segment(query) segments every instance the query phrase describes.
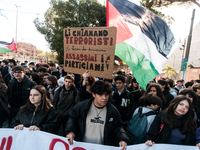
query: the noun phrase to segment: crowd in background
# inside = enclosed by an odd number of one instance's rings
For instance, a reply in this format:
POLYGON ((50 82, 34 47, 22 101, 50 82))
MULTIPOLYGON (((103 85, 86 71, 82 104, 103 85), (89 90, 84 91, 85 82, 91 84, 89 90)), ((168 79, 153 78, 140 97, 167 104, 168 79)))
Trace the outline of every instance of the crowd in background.
MULTIPOLYGON (((0 84, 0 127, 13 128, 21 130, 26 126, 31 130, 40 130, 68 137, 66 138, 82 141, 102 144, 116 146, 116 141, 125 148, 126 144, 136 144, 144 142, 147 146, 151 146, 155 143, 162 143, 186 145, 195 145, 200 146, 200 80, 194 80, 185 83, 183 80, 174 81, 168 78, 162 78, 157 81, 154 79, 147 84, 146 89, 142 89, 132 74, 126 74, 122 69, 113 74, 113 79, 94 78, 88 70, 82 75, 70 73, 70 70, 66 72, 63 65, 56 66, 56 63, 40 64, 36 64, 33 62, 25 62, 20 64, 12 59, 1 61, 0 84), (146 114, 147 124, 145 128, 145 134, 142 140, 131 135, 130 124, 132 119, 138 117, 137 114, 146 114), (96 133, 96 127, 92 126, 86 118, 93 114, 97 115, 91 122, 100 124, 102 129, 97 134, 101 134, 95 142, 91 130, 93 127, 96 133), (120 119, 113 125, 121 126, 111 133, 107 129, 113 127, 105 120, 109 116, 108 111, 111 117, 118 118, 119 112, 120 119), (102 101, 98 103, 98 96, 105 95, 105 106, 102 101), (115 135, 110 137, 106 133, 108 132, 115 135), (79 123, 80 127, 75 128, 76 123, 79 123), (114 136, 121 138, 113 140, 114 136), (94 109, 91 103, 94 101, 94 109), (80 115, 84 115, 81 121, 80 115), (102 117, 103 113, 106 118, 102 117), (107 107, 106 111, 103 107, 107 107)), ((112 123, 112 119, 107 121, 112 123)))

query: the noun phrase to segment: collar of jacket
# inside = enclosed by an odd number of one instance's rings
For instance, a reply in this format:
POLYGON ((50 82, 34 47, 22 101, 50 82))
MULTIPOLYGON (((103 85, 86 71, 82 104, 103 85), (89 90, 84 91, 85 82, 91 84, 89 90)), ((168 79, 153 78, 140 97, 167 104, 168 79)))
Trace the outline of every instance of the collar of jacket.
MULTIPOLYGON (((122 93, 120 94, 123 95, 127 90, 127 89, 124 85, 124 89, 122 93)), ((119 94, 118 91, 117 87, 114 91, 115 93, 119 94)))
MULTIPOLYGON (((29 110, 30 112, 34 112, 35 110, 35 105, 31 104, 29 110)), ((38 107, 39 108, 35 111, 40 111, 42 107, 42 105, 41 103, 38 107)))
MULTIPOLYGON (((24 75, 23 80, 22 78, 22 82, 19 83, 23 83, 27 81, 25 80, 29 80, 29 79, 27 75, 24 75)), ((12 80, 18 82, 16 78, 12 78, 15 80, 12 80)))
POLYGON ((66 90, 65 85, 65 83, 62 87, 64 91, 64 92, 68 91, 72 91, 76 88, 75 87, 73 84, 69 90, 66 90))
MULTIPOLYGON (((86 111, 87 112, 88 112, 94 99, 94 97, 90 98, 84 108, 86 111)), ((108 101, 106 105, 107 109, 107 112, 111 106, 110 102, 108 101)))

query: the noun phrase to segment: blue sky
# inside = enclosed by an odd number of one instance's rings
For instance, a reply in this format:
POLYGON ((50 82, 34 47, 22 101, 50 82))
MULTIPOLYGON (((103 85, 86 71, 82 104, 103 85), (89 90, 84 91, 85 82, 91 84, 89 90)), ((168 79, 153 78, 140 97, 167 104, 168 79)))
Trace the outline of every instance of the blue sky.
MULTIPOLYGON (((18 24, 17 37, 17 41, 26 42, 30 43, 36 46, 36 47, 45 51, 49 51, 48 43, 45 41, 44 36, 39 33, 36 29, 34 23, 33 25, 33 21, 37 16, 41 20, 43 20, 43 15, 50 6, 49 4, 50 0, 0 0, 0 7, 2 14, 4 15, 0 14, 0 41, 12 42, 12 38, 15 38, 16 32, 16 9, 17 9, 16 5, 19 6, 18 9, 19 13, 18 14, 18 24)), ((190 25, 192 13, 193 8, 196 8, 194 27, 200 20, 200 8, 199 8, 195 5, 191 6, 193 7, 187 8, 183 6, 181 7, 174 6, 163 10, 164 13, 170 15, 175 18, 175 22, 171 25, 171 29, 174 34, 176 40, 179 41, 179 39, 184 38, 189 32, 190 25)), ((98 0, 103 4, 104 4, 105 0, 98 0)), ((135 3, 138 4, 139 0, 134 0, 135 3)), ((177 45, 174 45, 173 49, 175 49, 177 45)))

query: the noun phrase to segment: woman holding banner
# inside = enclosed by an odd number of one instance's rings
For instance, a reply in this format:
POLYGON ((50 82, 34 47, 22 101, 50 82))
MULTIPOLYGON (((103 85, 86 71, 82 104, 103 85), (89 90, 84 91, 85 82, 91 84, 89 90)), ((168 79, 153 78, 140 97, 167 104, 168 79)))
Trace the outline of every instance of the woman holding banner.
POLYGON ((14 129, 23 130, 24 127, 29 127, 29 130, 39 130, 48 132, 53 133, 57 133, 58 129, 58 126, 57 115, 54 110, 53 106, 51 104, 47 99, 47 96, 45 87, 41 85, 37 85, 32 88, 30 92, 29 99, 26 104, 20 110, 16 116, 15 116, 10 124, 10 127, 14 127, 14 129))
POLYGON ((180 95, 173 99, 170 104, 166 110, 160 114, 156 116, 146 136, 146 140, 147 139, 145 143, 147 146, 151 146, 155 143, 166 143, 170 144, 187 145, 195 145, 195 139, 196 123, 194 119, 194 113, 191 100, 182 95, 180 95))

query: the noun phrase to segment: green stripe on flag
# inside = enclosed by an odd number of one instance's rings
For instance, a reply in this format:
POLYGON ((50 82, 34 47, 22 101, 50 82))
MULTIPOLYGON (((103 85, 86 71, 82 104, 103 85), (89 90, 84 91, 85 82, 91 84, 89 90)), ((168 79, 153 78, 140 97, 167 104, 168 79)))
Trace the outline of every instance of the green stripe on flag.
POLYGON ((15 53, 15 52, 7 48, 1 47, 0 48, 0 53, 15 53))
POLYGON ((158 75, 159 75, 159 73, 155 68, 154 66, 149 59, 146 58, 144 54, 134 48, 128 44, 124 42, 120 42, 122 43, 117 44, 115 50, 115 55, 119 57, 121 59, 129 66, 132 71, 134 76, 137 80, 140 86, 144 89, 146 89, 146 86, 149 82, 150 81, 158 75))

